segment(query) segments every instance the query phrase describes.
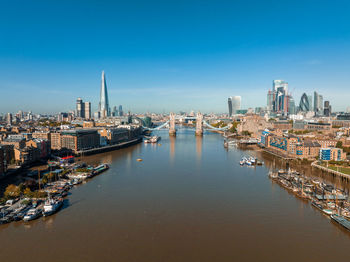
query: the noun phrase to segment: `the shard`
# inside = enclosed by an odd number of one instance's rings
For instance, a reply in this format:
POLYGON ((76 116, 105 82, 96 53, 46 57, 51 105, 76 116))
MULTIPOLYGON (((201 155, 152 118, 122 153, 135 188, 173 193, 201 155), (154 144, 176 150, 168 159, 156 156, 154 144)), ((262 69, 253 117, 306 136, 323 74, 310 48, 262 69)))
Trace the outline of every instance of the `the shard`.
POLYGON ((100 97, 99 108, 99 113, 101 118, 109 117, 110 115, 110 111, 108 97, 106 81, 105 74, 103 70, 102 73, 100 97))

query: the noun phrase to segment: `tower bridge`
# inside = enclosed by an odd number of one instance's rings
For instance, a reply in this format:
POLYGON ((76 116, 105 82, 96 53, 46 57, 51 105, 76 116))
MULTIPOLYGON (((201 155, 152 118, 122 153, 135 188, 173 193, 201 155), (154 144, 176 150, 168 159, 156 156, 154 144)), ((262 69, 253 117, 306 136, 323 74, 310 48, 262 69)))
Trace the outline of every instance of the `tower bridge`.
POLYGON ((147 130, 152 130, 169 129, 169 135, 172 136, 176 136, 176 121, 178 121, 182 122, 185 120, 191 120, 196 121, 195 135, 198 136, 202 136, 203 134, 204 127, 212 130, 223 131, 227 130, 230 127, 217 128, 211 125, 205 120, 204 121, 204 117, 202 113, 198 112, 195 116, 178 116, 174 113, 170 113, 169 118, 166 122, 154 128, 142 127, 147 130))

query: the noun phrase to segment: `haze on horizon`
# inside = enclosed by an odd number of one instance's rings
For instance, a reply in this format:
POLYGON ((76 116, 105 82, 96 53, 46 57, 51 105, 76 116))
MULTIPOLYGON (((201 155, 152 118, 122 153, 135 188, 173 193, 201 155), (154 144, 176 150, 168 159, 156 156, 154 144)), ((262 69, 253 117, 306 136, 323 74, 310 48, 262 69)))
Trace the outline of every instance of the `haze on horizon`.
POLYGON ((227 96, 242 95, 242 108, 266 106, 266 93, 271 88, 273 79, 283 79, 287 81, 297 105, 303 92, 311 94, 316 90, 324 96, 324 100, 330 100, 334 110, 343 111, 349 106, 350 60, 350 21, 348 15, 350 1, 274 1, 180 1, 23 1, 3 1, 0 13, 0 112, 13 112, 21 109, 41 113, 65 112, 75 108, 75 98, 82 97, 84 101, 91 101, 95 112, 98 103, 101 77, 101 71, 105 69, 110 105, 123 105, 124 111, 141 112, 159 112, 200 110, 205 113, 214 112, 227 112, 227 96))

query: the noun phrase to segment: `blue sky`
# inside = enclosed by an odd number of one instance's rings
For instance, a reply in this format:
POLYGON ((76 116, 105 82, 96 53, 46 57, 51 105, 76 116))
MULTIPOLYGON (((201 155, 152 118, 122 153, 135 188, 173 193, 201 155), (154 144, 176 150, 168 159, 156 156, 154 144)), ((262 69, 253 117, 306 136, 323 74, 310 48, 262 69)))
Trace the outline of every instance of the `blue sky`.
POLYGON ((95 111, 98 105, 101 71, 105 69, 111 106, 123 104, 124 110, 135 112, 164 112, 184 110, 200 110, 204 112, 227 112, 227 96, 241 95, 243 107, 266 106, 266 92, 271 87, 273 79, 283 79, 289 82, 292 93, 297 103, 304 91, 311 93, 317 89, 336 110, 345 110, 350 104, 350 32, 350 1, 295 1, 260 1, 204 1, 131 1, 35 1, 1 0, 0 7, 0 112, 31 110, 37 113, 67 111, 74 108, 77 96, 91 102, 95 111))

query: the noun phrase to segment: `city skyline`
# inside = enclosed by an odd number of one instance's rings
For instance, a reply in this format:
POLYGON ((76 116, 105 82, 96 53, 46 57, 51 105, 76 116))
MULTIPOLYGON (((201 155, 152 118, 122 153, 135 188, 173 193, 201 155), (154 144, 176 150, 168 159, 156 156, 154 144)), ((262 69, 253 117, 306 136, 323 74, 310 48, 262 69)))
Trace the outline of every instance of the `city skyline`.
POLYGON ((350 3, 337 0, 338 6, 311 1, 300 5, 295 1, 272 1, 268 4, 257 1, 253 4, 225 1, 220 4, 209 2, 203 5, 196 1, 139 4, 135 5, 124 3, 94 2, 84 3, 77 1, 68 5, 62 1, 59 5, 43 2, 29 3, 12 1, 3 5, 0 18, 0 49, 0 112, 14 112, 19 109, 41 113, 51 113, 71 110, 77 96, 92 102, 92 112, 97 111, 99 98, 96 88, 100 86, 99 72, 104 69, 108 73, 109 105, 123 104, 125 111, 138 112, 160 112, 199 110, 203 112, 227 112, 227 97, 234 93, 242 97, 242 108, 266 106, 265 96, 272 79, 287 79, 296 104, 303 93, 312 94, 315 90, 331 101, 334 111, 345 111, 348 106, 349 96, 344 94, 350 79, 348 72, 350 57, 349 47, 350 37, 346 10, 350 3), (283 19, 275 20, 275 13, 283 14, 283 19), (20 10, 16 9, 18 2, 24 7, 20 10), (61 19, 61 13, 65 13, 65 20, 61 19), (152 9, 157 4, 157 12, 152 9))

